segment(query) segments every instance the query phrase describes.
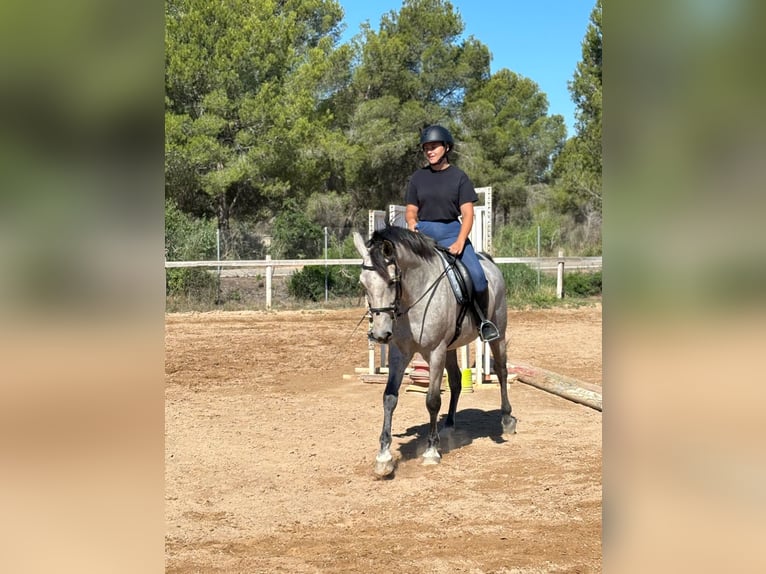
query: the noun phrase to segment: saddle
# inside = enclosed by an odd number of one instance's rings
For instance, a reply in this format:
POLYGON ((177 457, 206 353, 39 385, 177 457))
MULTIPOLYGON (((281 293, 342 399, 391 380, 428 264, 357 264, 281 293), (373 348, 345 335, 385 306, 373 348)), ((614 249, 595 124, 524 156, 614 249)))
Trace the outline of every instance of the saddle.
MULTIPOLYGON (((437 245, 436 252, 441 260, 445 270, 445 274, 447 278, 460 308, 456 322, 455 333, 448 346, 452 344, 460 336, 462 323, 469 308, 474 303, 475 297, 473 282, 467 269, 461 260, 443 247, 437 245)), ((480 252, 476 255, 481 259, 485 258, 480 252)))
MULTIPOLYGON (((436 252, 440 258, 445 269, 446 276, 448 280, 459 305, 466 306, 473 301, 474 295, 473 282, 467 269, 461 260, 451 253, 445 248, 437 245, 436 252)), ((476 254, 480 257, 482 255, 476 254)))

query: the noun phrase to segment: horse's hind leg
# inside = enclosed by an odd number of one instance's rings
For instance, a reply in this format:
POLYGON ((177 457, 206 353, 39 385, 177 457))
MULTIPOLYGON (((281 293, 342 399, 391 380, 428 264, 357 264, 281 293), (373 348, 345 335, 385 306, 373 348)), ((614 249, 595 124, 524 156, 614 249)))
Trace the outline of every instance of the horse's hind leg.
POLYGON ((450 400, 448 413, 443 430, 450 430, 454 429, 455 423, 455 414, 462 387, 461 375, 457 359, 457 354, 456 350, 449 350, 446 356, 446 367, 450 390, 450 400))
POLYGON ((390 475, 394 470, 394 462, 390 450, 392 439, 391 431, 393 413, 397 405, 399 392, 404 373, 414 353, 410 352, 405 356, 395 345, 390 345, 389 373, 383 399, 384 411, 383 426, 380 438, 380 449, 377 456, 374 471, 377 476, 382 477, 390 475))
POLYGON ((517 419, 511 414, 512 410, 508 395, 507 382, 507 354, 505 337, 502 337, 489 343, 493 357, 495 361, 495 370, 497 375, 501 393, 501 422, 504 434, 515 434, 517 419))

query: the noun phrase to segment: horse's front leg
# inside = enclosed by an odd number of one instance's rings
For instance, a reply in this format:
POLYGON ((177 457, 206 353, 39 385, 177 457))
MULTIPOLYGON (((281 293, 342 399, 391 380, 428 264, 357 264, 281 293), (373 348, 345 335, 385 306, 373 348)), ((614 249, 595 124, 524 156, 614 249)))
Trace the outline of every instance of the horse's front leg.
POLYGON ((393 473, 395 467, 390 448, 392 440, 392 416, 397 405, 399 392, 404 373, 414 353, 410 352, 405 354, 395 345, 390 345, 389 372, 383 398, 384 414, 382 431, 380 437, 380 449, 376 457, 375 467, 374 471, 377 476, 382 477, 388 476, 393 473))
POLYGON ((439 445, 439 436, 437 426, 437 420, 441 405, 441 385, 444 371, 446 356, 446 345, 442 345, 431 352, 429 357, 426 358, 429 364, 429 371, 430 377, 429 386, 426 398, 426 404, 430 418, 429 433, 427 441, 427 448, 423 455, 423 465, 433 464, 437 464, 441 461, 441 456, 438 449, 439 445))

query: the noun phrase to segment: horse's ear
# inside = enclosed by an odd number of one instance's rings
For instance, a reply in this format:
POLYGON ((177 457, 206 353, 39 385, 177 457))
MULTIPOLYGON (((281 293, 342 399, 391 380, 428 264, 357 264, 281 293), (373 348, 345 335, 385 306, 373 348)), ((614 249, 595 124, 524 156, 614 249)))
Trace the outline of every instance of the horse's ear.
POLYGON ((358 232, 354 231, 353 234, 354 245, 359 253, 363 258, 368 255, 368 250, 366 246, 365 242, 361 235, 358 232))
POLYGON ((383 247, 382 252, 385 258, 392 258, 395 254, 395 247, 391 241, 387 240, 383 242, 383 247))

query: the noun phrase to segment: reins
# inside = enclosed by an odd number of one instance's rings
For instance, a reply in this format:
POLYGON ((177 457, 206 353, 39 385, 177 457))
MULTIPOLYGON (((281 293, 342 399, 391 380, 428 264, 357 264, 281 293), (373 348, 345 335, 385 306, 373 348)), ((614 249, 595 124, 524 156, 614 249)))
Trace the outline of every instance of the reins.
POLYGON ((408 307, 403 311, 399 312, 397 316, 400 316, 405 314, 422 300, 430 291, 435 289, 441 280, 445 277, 449 270, 453 267, 454 263, 450 263, 434 281, 425 292, 408 307))
MULTIPOLYGON (((394 320, 406 314, 422 300, 433 290, 437 287, 440 282, 454 266, 454 261, 449 264, 420 296, 410 305, 403 310, 399 310, 402 289, 401 286, 401 270, 395 258, 391 258, 384 261, 388 265, 394 264, 395 270, 394 278, 390 278, 390 282, 395 283, 396 287, 396 294, 393 304, 385 307, 368 307, 368 314, 389 313, 394 320)), ((376 271, 377 269, 373 266, 362 264, 362 269, 367 270, 376 271)))
MULTIPOLYGON (((347 343, 351 341, 356 331, 365 319, 369 317, 369 313, 364 313, 361 318, 352 331, 348 338, 346 342, 347 343)), ((329 365, 332 366, 334 365, 337 359, 340 354, 340 350, 345 347, 345 345, 340 347, 331 360, 330 359, 329 365)))

